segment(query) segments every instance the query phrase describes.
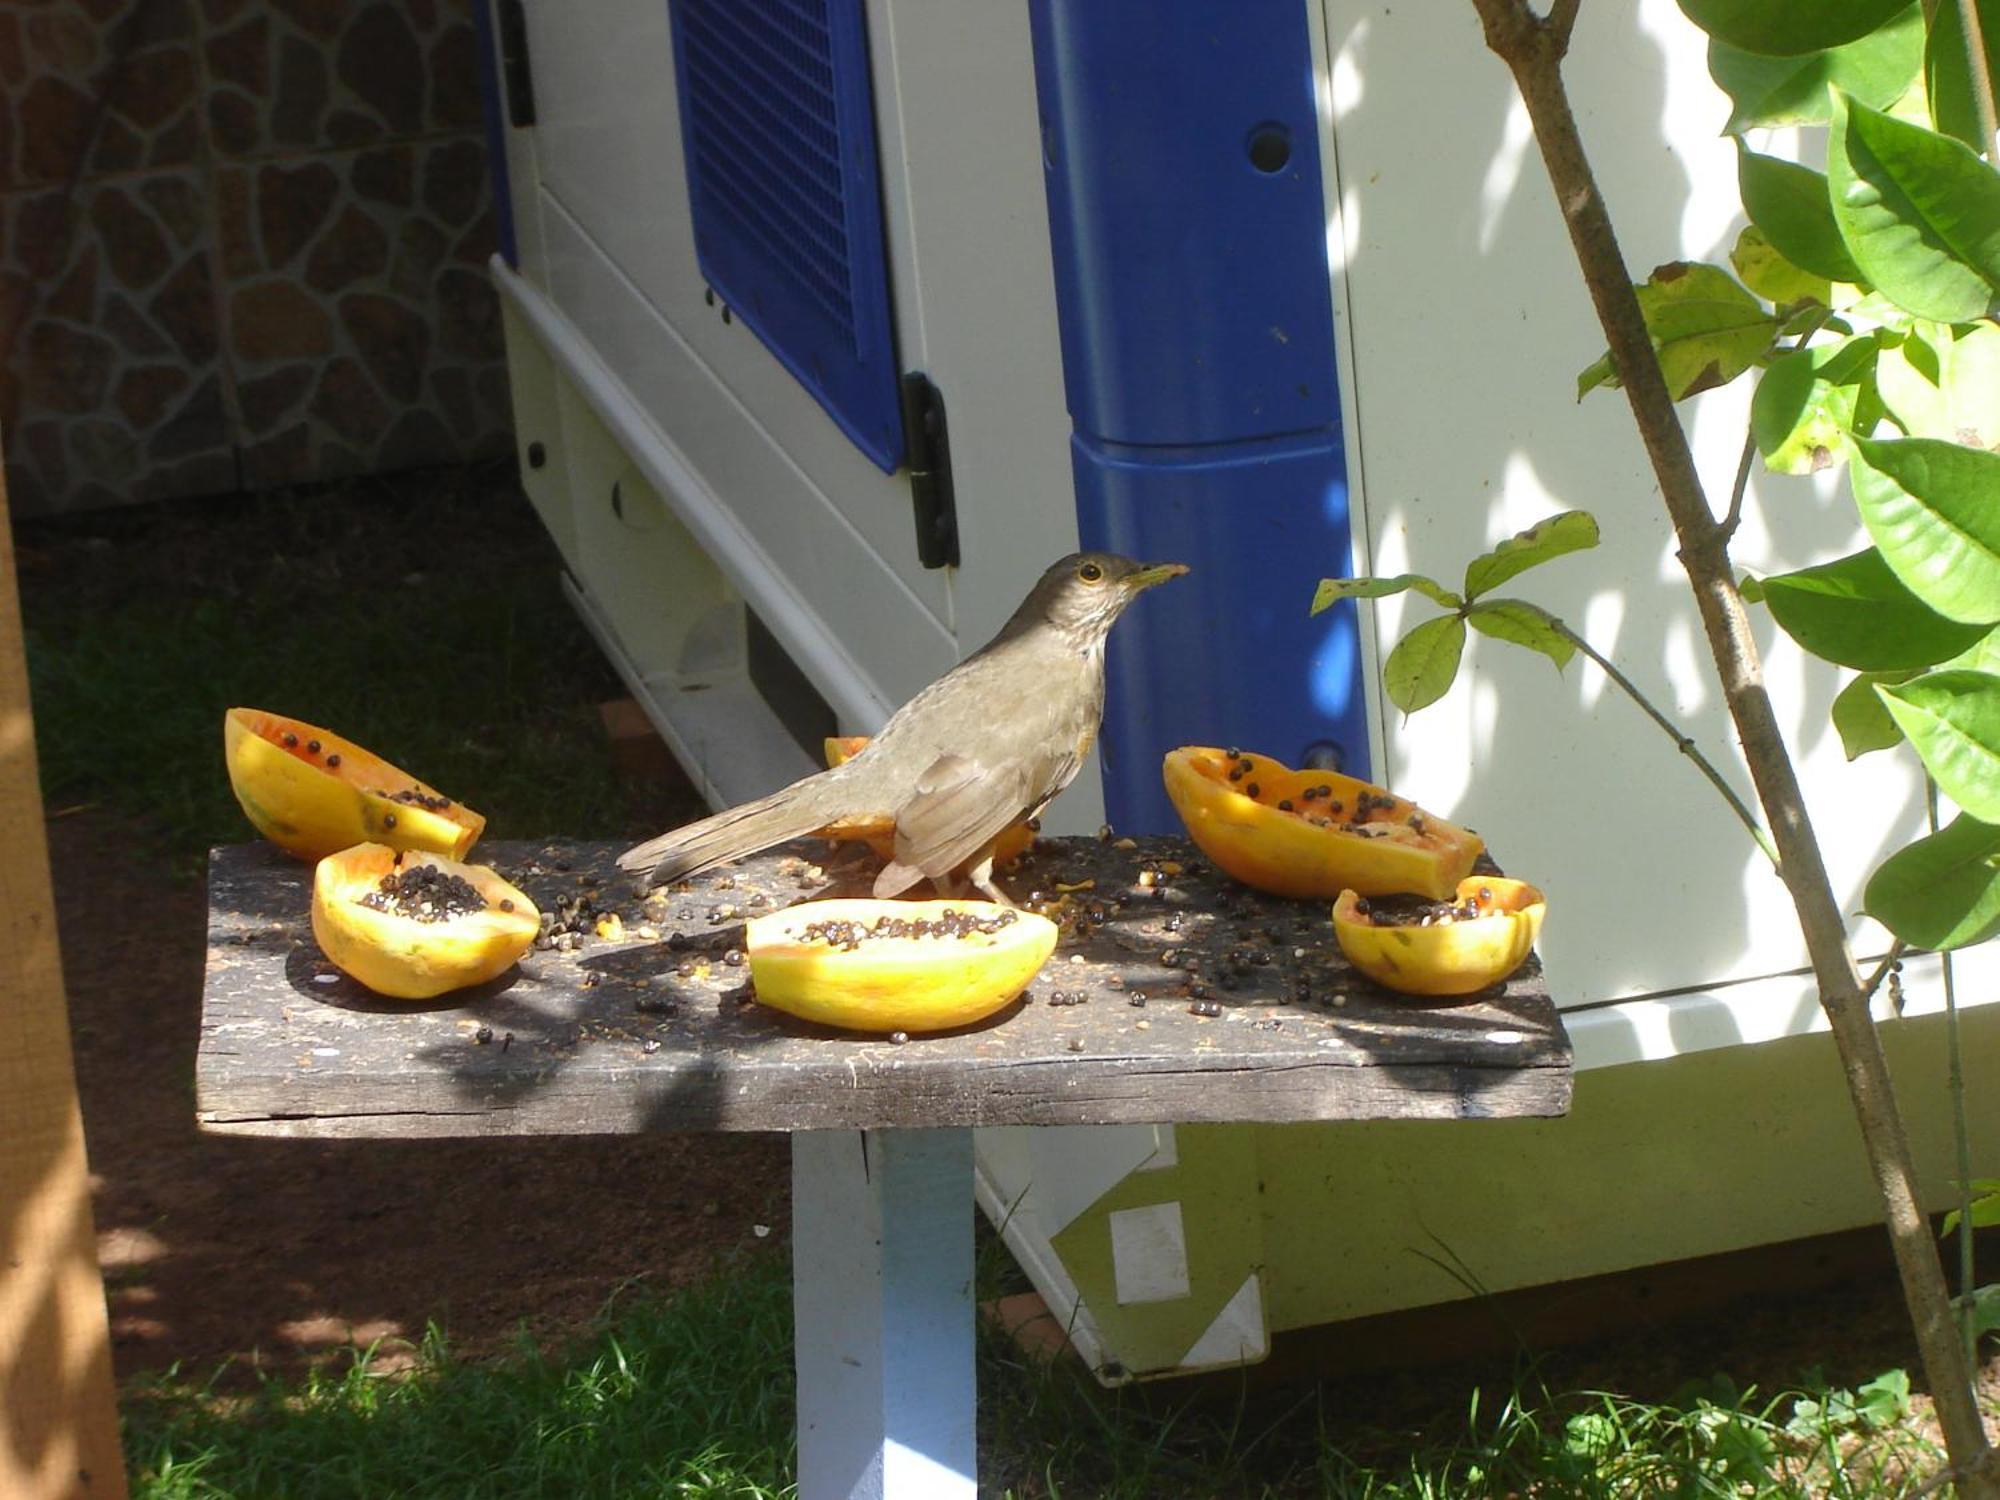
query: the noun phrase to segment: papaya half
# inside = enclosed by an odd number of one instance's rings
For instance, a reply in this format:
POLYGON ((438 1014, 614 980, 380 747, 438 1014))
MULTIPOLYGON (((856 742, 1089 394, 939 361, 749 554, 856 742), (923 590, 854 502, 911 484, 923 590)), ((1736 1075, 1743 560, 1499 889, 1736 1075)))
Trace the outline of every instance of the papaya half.
POLYGON ((424 999, 487 981, 506 971, 534 944, 541 922, 533 901, 487 866, 467 864, 425 851, 400 851, 378 843, 365 843, 321 859, 314 872, 311 920, 315 938, 326 957, 345 973, 377 993, 393 998, 424 999))
POLYGON ((317 859, 366 841, 401 849, 428 850, 463 860, 484 829, 485 819, 369 751, 323 728, 266 711, 237 707, 225 713, 225 759, 231 786, 248 819, 264 837, 300 858, 317 859))
POLYGON ((1537 940, 1547 907, 1542 891, 1525 882, 1496 876, 1471 876, 1458 883, 1453 900, 1413 911, 1379 910, 1357 891, 1343 891, 1332 909, 1338 945, 1357 968, 1386 987, 1415 995, 1448 996, 1471 994, 1504 980, 1525 960, 1537 940))
POLYGON ((1222 870, 1247 884, 1282 896, 1330 900, 1348 888, 1364 896, 1412 893, 1440 900, 1450 897, 1486 847, 1479 836, 1433 815, 1378 786, 1332 772, 1293 769, 1260 754, 1187 745, 1168 753, 1163 764, 1164 788, 1195 844, 1222 870))
POLYGON ((838 899, 806 903, 752 919, 746 925, 746 953, 757 1000, 808 1021, 864 1032, 936 1032, 971 1024, 1001 1010, 1021 993, 1052 955, 1059 929, 1046 917, 985 901, 838 899))

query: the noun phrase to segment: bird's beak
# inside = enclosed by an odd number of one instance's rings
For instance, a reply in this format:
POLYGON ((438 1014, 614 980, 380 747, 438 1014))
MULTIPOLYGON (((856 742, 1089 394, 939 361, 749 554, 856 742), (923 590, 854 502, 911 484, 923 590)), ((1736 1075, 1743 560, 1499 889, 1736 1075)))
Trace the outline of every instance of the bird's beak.
POLYGON ((1125 581, 1130 591, 1137 592, 1188 573, 1188 566, 1180 563, 1161 563, 1147 566, 1127 575, 1125 581))

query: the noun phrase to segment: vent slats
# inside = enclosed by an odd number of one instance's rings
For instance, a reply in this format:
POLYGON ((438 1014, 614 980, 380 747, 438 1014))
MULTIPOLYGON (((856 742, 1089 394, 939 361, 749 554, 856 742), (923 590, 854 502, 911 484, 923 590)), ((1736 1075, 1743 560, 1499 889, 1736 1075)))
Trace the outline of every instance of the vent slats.
POLYGON ((856 442, 883 468, 892 470, 901 459, 902 439, 876 168, 862 0, 672 0, 682 121, 697 253, 705 276, 856 442))

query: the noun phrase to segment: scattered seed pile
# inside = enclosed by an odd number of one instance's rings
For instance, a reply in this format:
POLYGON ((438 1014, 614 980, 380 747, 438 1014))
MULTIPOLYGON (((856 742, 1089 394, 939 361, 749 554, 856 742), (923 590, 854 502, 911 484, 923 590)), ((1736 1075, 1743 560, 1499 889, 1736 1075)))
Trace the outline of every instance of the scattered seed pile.
POLYGON ((946 938, 962 939, 978 935, 994 935, 1017 921, 1018 913, 1006 909, 985 916, 949 908, 936 919, 883 916, 870 923, 841 919, 810 922, 797 933, 800 941, 817 942, 852 952, 864 942, 875 939, 946 938))
POLYGON ((435 923, 486 910, 488 903, 478 890, 464 878, 421 864, 389 871, 382 876, 376 889, 359 896, 359 904, 374 910, 425 923, 435 923))

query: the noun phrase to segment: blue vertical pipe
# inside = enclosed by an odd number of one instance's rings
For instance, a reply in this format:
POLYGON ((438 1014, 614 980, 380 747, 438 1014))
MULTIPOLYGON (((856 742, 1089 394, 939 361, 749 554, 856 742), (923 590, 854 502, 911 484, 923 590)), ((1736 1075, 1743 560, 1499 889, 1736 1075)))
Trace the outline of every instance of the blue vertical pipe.
POLYGON ((496 225, 496 248, 510 268, 519 269, 518 243, 506 147, 506 112, 491 0, 474 0, 473 12, 488 172, 496 225))
POLYGON ((1308 617, 1316 580, 1348 570, 1349 524, 1311 44, 1303 0, 1029 0, 1080 534, 1085 546, 1189 563, 1194 571, 1131 614, 1112 640, 1104 738, 1107 815, 1121 832, 1161 832, 1179 827, 1159 781, 1160 758, 1179 743, 1231 744, 1294 760, 1335 756, 1343 770, 1366 775, 1366 734, 1353 606, 1308 617))

